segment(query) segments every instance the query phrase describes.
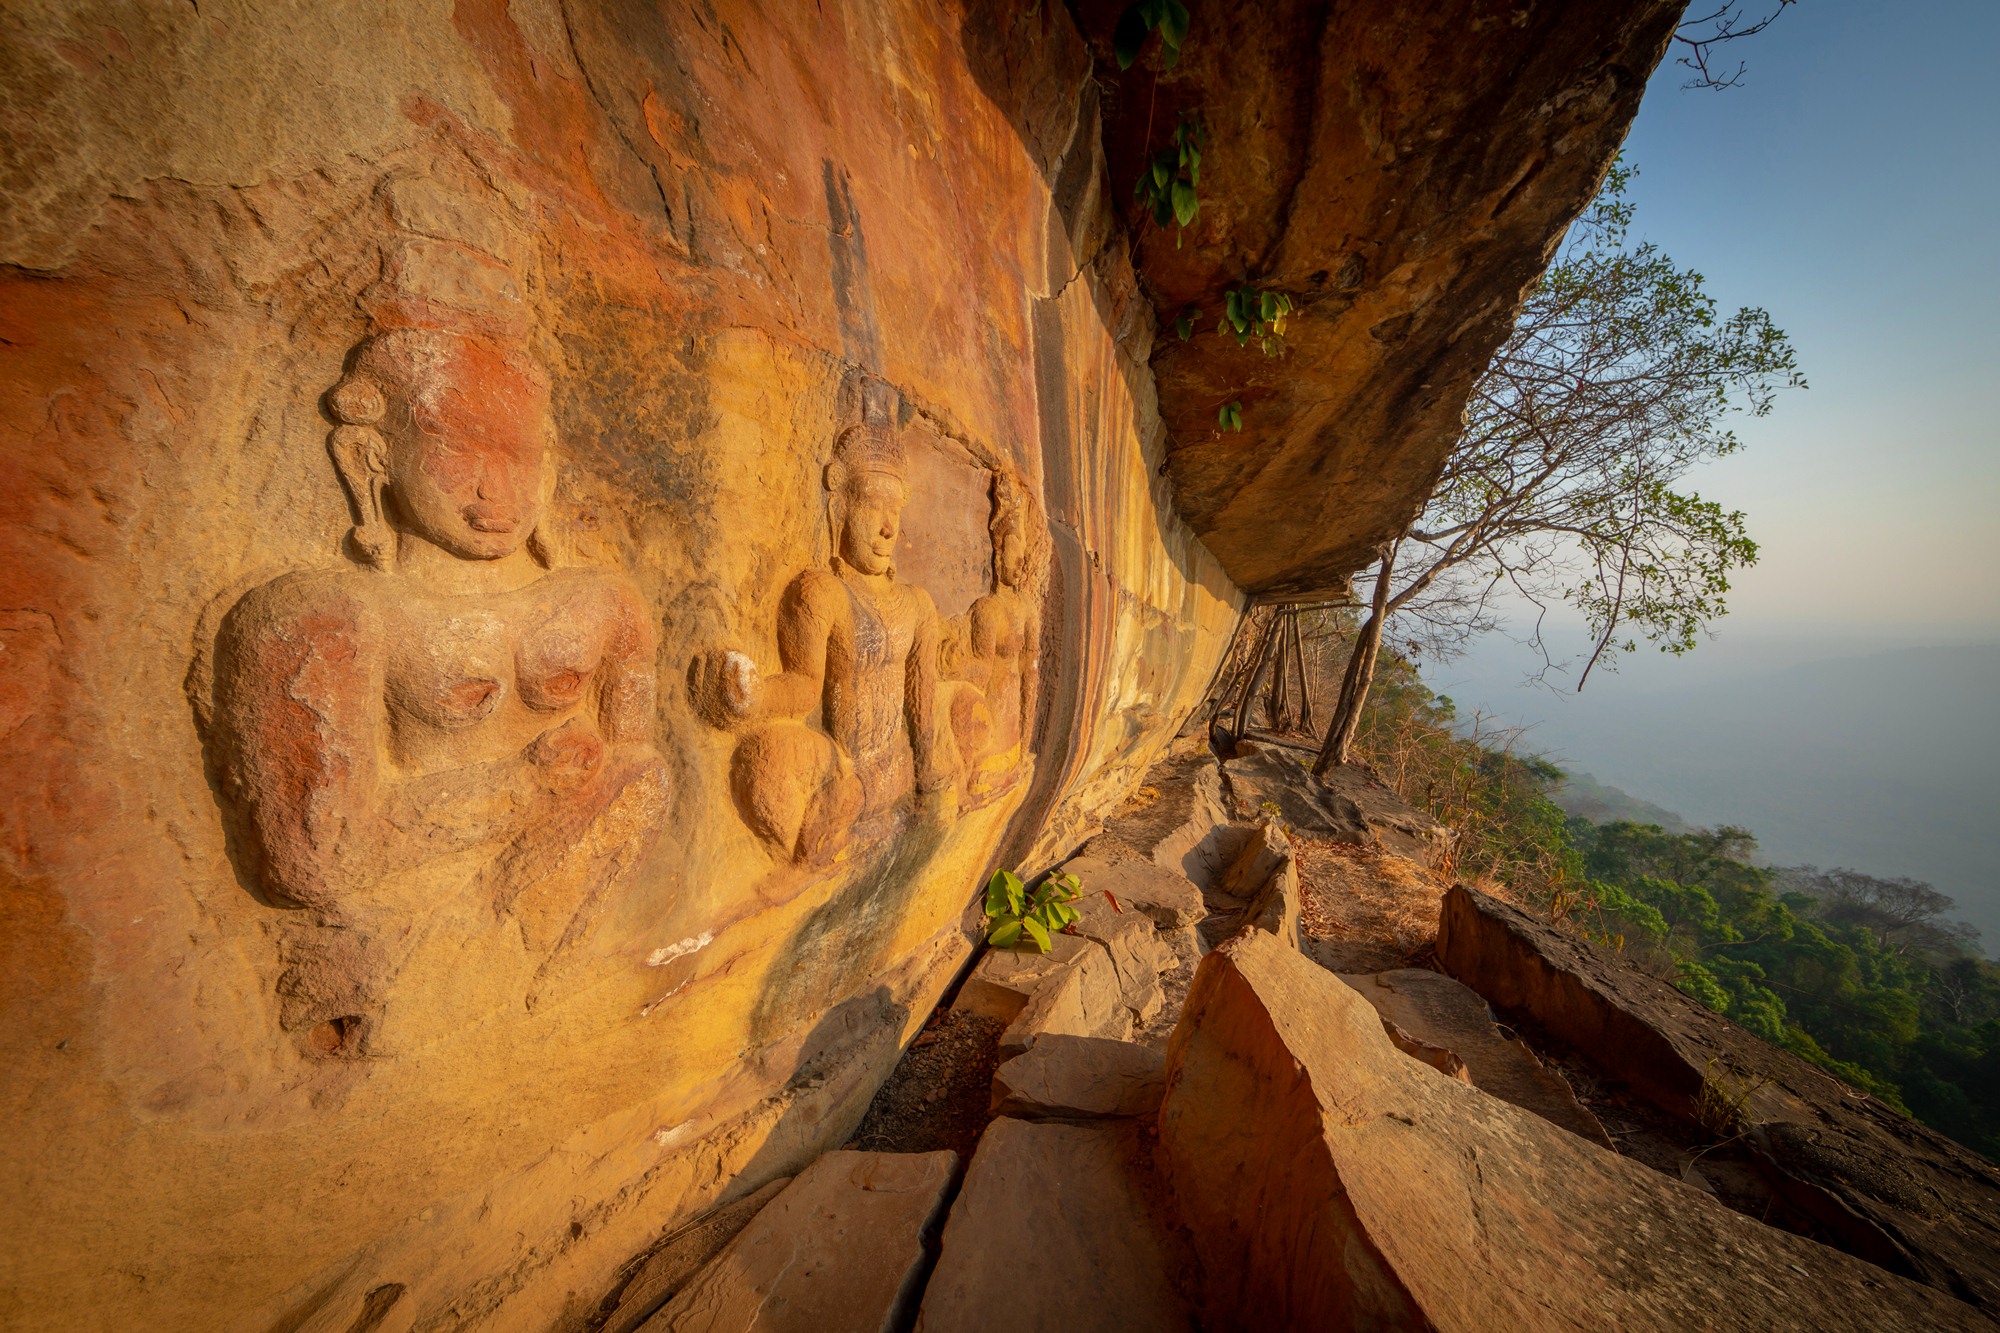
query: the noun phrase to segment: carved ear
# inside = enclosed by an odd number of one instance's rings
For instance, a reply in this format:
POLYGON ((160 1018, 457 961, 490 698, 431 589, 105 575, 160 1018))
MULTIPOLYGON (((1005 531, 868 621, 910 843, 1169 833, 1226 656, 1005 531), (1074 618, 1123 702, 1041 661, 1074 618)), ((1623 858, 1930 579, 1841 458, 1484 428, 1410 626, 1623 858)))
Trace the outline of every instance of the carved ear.
POLYGON ((842 532, 844 526, 848 469, 844 461, 837 458, 825 465, 823 480, 828 493, 827 506, 829 525, 829 551, 831 562, 836 569, 840 567, 842 532))
POLYGON ((556 512, 556 465, 552 459, 542 465, 542 515, 534 523, 534 532, 528 532, 528 552, 545 568, 556 568, 556 560, 562 559, 562 542, 556 539, 554 516, 556 512))
POLYGON ((370 564, 384 564, 394 546, 394 534, 386 516, 384 501, 387 467, 387 446, 382 434, 371 425, 339 425, 329 435, 329 450, 350 498, 356 521, 350 537, 358 554, 370 564))

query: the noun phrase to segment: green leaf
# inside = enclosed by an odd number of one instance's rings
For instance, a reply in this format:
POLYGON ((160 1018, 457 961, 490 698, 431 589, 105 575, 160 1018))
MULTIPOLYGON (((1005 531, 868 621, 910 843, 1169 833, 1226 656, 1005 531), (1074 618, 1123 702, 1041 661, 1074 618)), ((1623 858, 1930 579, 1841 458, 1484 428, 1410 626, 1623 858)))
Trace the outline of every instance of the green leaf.
POLYGON ((1144 21, 1149 29, 1160 27, 1166 13, 1166 0, 1141 0, 1138 7, 1144 21))
POLYGON ((1184 227, 1194 220, 1199 207, 1194 188, 1185 181, 1175 181, 1172 187, 1172 206, 1176 221, 1184 227))
POLYGON ((1276 297, 1274 293, 1267 291, 1261 294, 1259 305, 1260 315, 1263 321, 1269 321, 1275 319, 1279 311, 1276 297))
POLYGON ((987 939, 989 943, 997 947, 1007 947, 1017 943, 1023 931, 1023 922, 1017 919, 1000 923, 989 932, 987 939))
POLYGON ((1118 19, 1113 38, 1114 55, 1121 70, 1128 70, 1136 61, 1152 26, 1143 15, 1144 5, 1134 4, 1126 8, 1118 19))
POLYGON ((1181 53, 1180 49, 1176 46, 1163 44, 1161 54, 1161 66, 1166 69, 1174 69, 1178 64, 1181 53))
POLYGON ((1168 196, 1163 193, 1155 202, 1154 211, 1154 217, 1157 225, 1164 227, 1172 223, 1174 219, 1174 211, 1168 196))
POLYGON ((1163 0, 1161 7, 1162 12, 1159 26, 1163 40, 1171 47, 1178 48, 1183 44, 1190 25, 1190 13, 1181 0, 1163 0))
POLYGON ((1036 944, 1040 952, 1047 953, 1053 945, 1049 931, 1038 922, 1031 919, 1024 919, 1021 924, 1036 944))
POLYGON ((1194 330, 1194 320, 1199 317, 1199 310, 1190 307, 1176 321, 1175 327, 1180 340, 1185 341, 1191 337, 1194 330))

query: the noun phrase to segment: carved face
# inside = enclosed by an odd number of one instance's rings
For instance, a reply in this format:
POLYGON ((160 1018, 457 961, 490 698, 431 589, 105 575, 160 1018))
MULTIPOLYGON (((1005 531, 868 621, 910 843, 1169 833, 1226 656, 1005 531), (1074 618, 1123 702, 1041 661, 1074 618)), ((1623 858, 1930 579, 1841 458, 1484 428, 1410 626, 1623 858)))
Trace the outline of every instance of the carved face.
POLYGON ((900 517, 907 497, 902 481, 885 473, 869 472, 856 475, 847 485, 845 519, 841 540, 841 556, 850 565, 863 574, 877 575, 889 572, 893 565, 894 551, 900 532, 900 517))
POLYGON ((458 339, 435 349, 433 357, 409 376, 407 389, 393 395, 384 433, 389 436, 388 483, 400 519, 413 533, 464 559, 495 560, 521 549, 541 518, 549 408, 547 388, 494 347, 458 339))

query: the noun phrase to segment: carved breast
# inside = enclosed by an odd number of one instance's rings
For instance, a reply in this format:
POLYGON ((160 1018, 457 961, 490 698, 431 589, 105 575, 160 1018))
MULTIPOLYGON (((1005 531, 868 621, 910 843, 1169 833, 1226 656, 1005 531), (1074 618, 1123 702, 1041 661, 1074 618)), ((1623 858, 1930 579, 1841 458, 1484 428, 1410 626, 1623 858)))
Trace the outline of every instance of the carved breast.
POLYGON ((625 631, 614 591, 599 580, 564 572, 512 593, 483 599, 410 599, 392 607, 386 616, 391 644, 385 684, 399 761, 423 768, 508 754, 551 726, 552 717, 587 705, 602 664, 625 631))
POLYGON ((523 636, 515 657, 515 671, 521 698, 528 707, 540 712, 559 712, 581 702, 603 658, 609 620, 607 607, 591 608, 564 608, 532 625, 523 636), (595 614, 578 615, 574 611, 589 609, 595 614))
POLYGON ((490 610, 478 609, 445 615, 394 639, 387 666, 387 693, 392 710, 430 726, 449 731, 471 726, 491 716, 504 700, 513 674, 506 619, 490 610))

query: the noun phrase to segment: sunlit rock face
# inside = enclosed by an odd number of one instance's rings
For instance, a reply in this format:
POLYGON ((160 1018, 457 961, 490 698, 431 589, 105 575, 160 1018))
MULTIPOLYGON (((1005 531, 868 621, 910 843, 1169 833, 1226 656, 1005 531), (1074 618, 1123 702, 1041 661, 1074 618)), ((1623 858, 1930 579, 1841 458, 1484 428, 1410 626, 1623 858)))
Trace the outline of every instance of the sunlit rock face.
MULTIPOLYGON (((543 1327, 598 1297, 619 1262, 724 1191, 793 1172, 848 1133, 884 1070, 970 950, 966 904, 992 865, 1045 866, 1075 848, 1158 755, 1206 685, 1246 596, 1176 512, 1152 369, 1156 326, 1112 200, 1089 46, 1059 5, 627 5, 609 0, 152 6, 132 3, 15 5, 0 22, 9 166, 0 220, 0 564, 5 1116, 0 1182, 18 1219, 0 1271, 0 1312, 25 1326, 178 1329, 543 1327)), ((1319 540, 1274 513, 1274 548, 1319 540)), ((1564 177, 1578 206, 1601 160, 1564 177)), ((1389 485, 1414 506, 1418 467, 1389 485)))

